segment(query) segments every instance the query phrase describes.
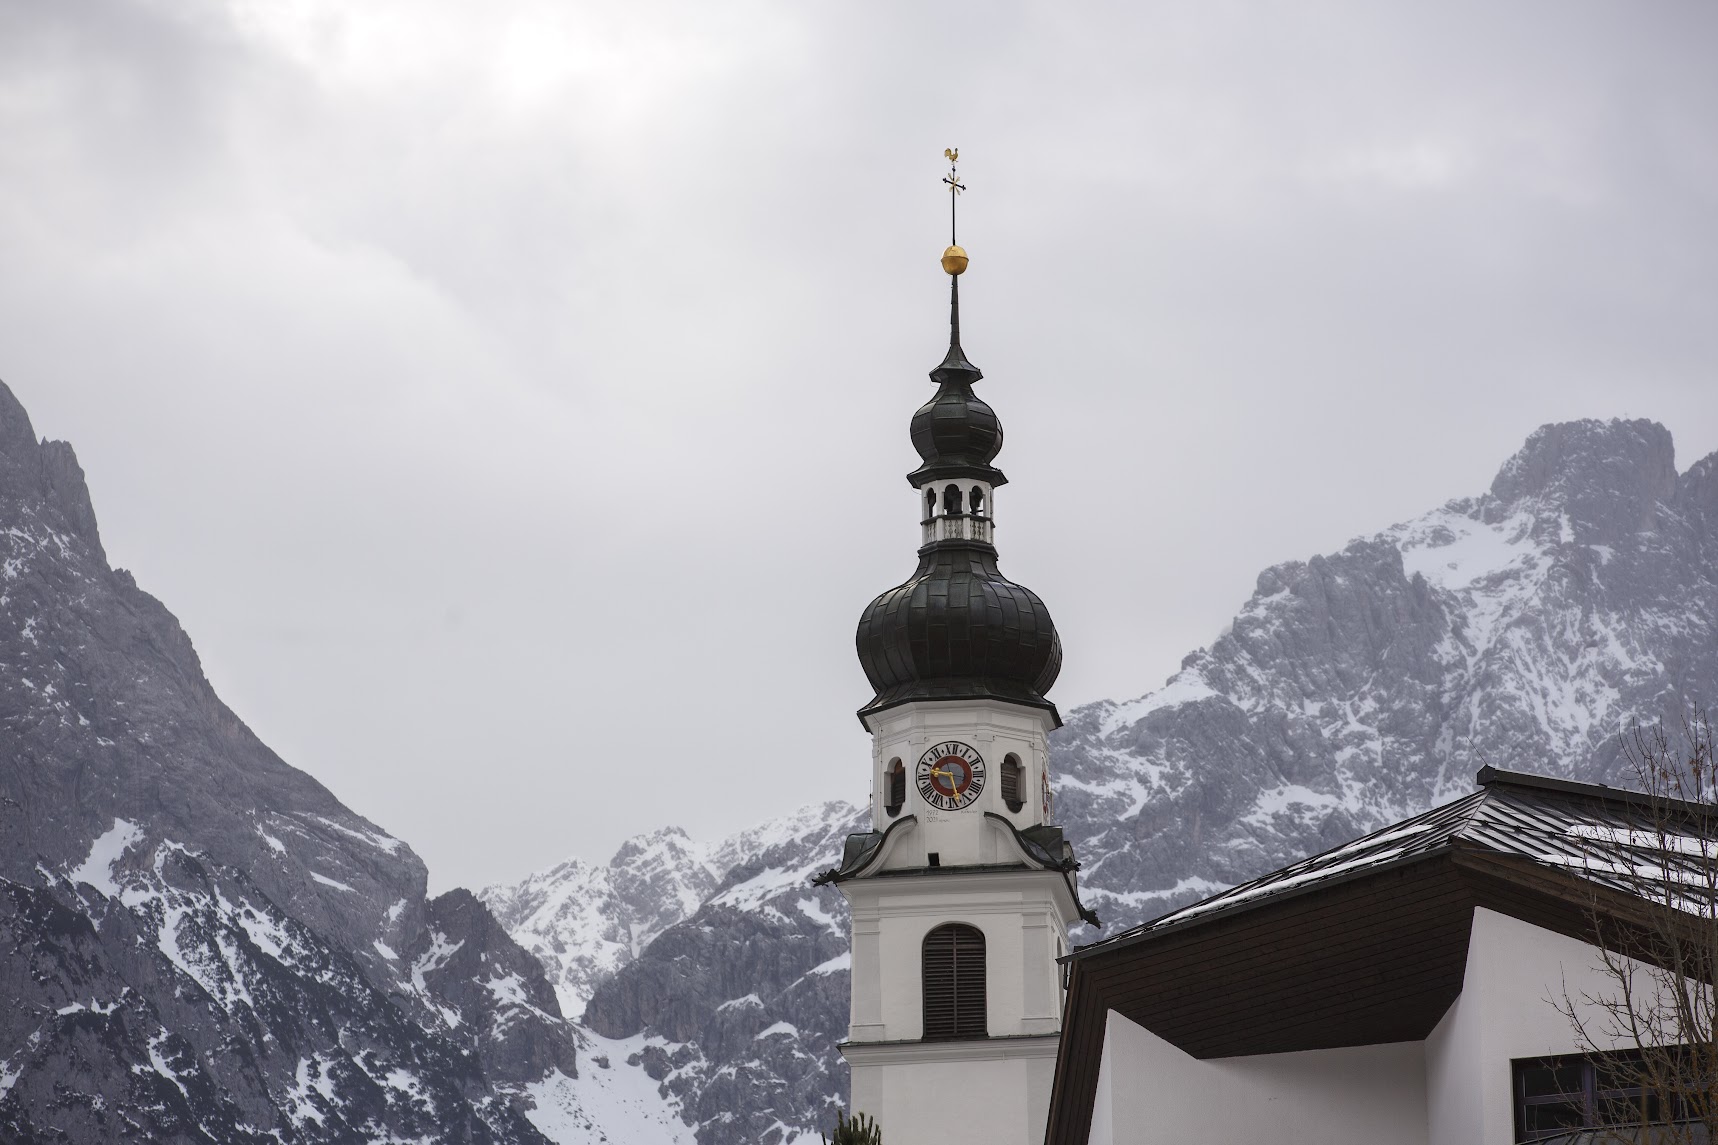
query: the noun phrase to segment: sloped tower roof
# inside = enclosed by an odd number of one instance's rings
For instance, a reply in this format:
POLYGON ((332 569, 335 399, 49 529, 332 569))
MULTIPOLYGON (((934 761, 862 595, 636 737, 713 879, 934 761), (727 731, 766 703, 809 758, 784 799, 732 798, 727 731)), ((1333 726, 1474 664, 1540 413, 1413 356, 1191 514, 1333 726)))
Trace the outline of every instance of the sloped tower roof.
MULTIPOLYGON (((914 576, 878 596, 862 613, 856 635, 857 655, 875 694, 860 711, 860 718, 907 702, 992 698, 1049 710, 1059 727, 1059 715, 1045 695, 1059 674, 1062 658, 1061 640, 1040 596, 1000 574, 995 546, 987 540, 945 538, 922 545, 914 576)), ((922 463, 907 478, 916 489, 937 482, 983 481, 993 488, 1007 479, 992 463, 1003 443, 1002 427, 994 411, 971 388, 984 375, 967 358, 960 344, 959 277, 967 262, 962 250, 956 262, 945 254, 944 265, 951 275, 950 345, 944 359, 930 374, 937 393, 913 415, 909 431, 922 463)))

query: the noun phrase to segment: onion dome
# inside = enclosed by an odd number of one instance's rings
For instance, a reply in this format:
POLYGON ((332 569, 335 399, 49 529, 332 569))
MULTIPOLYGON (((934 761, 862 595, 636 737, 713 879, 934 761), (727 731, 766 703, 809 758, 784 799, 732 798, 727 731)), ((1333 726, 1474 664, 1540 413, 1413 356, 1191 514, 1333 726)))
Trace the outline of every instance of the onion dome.
POLYGON ((1062 661, 1061 643, 1045 603, 1033 591, 1006 579, 998 570, 996 552, 990 544, 968 541, 941 541, 923 548, 914 577, 877 597, 860 618, 856 640, 859 660, 876 695, 860 712, 861 717, 910 701, 993 698, 1056 711, 1044 695, 1058 677, 1062 661))
POLYGON ((937 393, 913 415, 910 425, 911 440, 923 464, 907 476, 914 488, 933 480, 974 478, 999 487, 1008 478, 991 464, 1003 445, 1003 428, 991 407, 972 392, 972 385, 983 377, 981 371, 968 361, 960 345, 958 289, 958 277, 951 274, 951 340, 945 360, 929 375, 939 386, 937 393))

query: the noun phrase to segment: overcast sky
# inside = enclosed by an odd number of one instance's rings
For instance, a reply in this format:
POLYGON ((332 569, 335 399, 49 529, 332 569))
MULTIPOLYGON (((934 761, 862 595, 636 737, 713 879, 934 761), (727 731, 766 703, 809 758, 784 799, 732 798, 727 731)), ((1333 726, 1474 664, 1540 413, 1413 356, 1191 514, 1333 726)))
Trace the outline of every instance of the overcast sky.
POLYGON ((1689 2, 1026 3, 403 0, 0 1, 0 369, 44 435, 73 441, 88 475, 109 554, 182 619, 218 691, 270 745, 426 856, 435 887, 513 879, 572 854, 603 860, 624 836, 672 823, 709 838, 816 799, 866 797, 869 743, 852 712, 870 697, 851 643, 862 606, 913 570, 917 531, 907 427, 946 339, 944 146, 962 149, 965 344, 1008 431, 997 510, 1004 571, 1046 597, 1066 642, 1061 707, 1150 691, 1217 633, 1267 564, 1306 557, 1486 486, 1499 463, 1543 421, 1629 414, 1669 425, 1682 468, 1718 444, 1718 8, 1689 2))

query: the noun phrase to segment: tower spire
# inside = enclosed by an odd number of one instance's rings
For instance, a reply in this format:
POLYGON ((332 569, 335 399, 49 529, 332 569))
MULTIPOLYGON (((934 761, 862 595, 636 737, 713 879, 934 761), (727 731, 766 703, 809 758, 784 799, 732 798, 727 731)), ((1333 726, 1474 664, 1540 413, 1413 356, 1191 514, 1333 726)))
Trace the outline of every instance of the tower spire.
POLYGON ((966 189, 958 174, 959 148, 945 149, 945 157, 950 161, 950 169, 942 181, 948 188, 951 198, 951 244, 941 256, 941 266, 951 279, 950 346, 944 360, 932 374, 932 379, 940 384, 953 380, 970 384, 982 378, 980 371, 966 359, 960 343, 960 328, 958 282, 969 263, 967 252, 956 243, 957 233, 956 207, 960 193, 966 189))

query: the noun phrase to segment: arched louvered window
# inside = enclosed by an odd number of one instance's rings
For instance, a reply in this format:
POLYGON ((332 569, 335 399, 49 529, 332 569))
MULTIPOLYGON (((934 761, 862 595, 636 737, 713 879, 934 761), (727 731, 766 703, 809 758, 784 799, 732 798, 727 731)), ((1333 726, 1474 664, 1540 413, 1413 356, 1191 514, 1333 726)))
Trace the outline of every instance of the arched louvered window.
POLYGON ((898 757, 891 761, 885 773, 886 788, 885 811, 891 817, 898 815, 905 801, 906 787, 906 776, 903 763, 898 757))
POLYGON ((1024 806, 1021 791, 1023 784, 1023 767, 1017 754, 1009 753, 1004 758, 1000 771, 1000 786, 1001 796, 1010 812, 1019 812, 1024 806))
POLYGON ((971 925, 952 923, 939 926, 928 933, 923 944, 924 1040, 943 1040, 988 1037, 986 1002, 986 955, 984 933, 971 925))

